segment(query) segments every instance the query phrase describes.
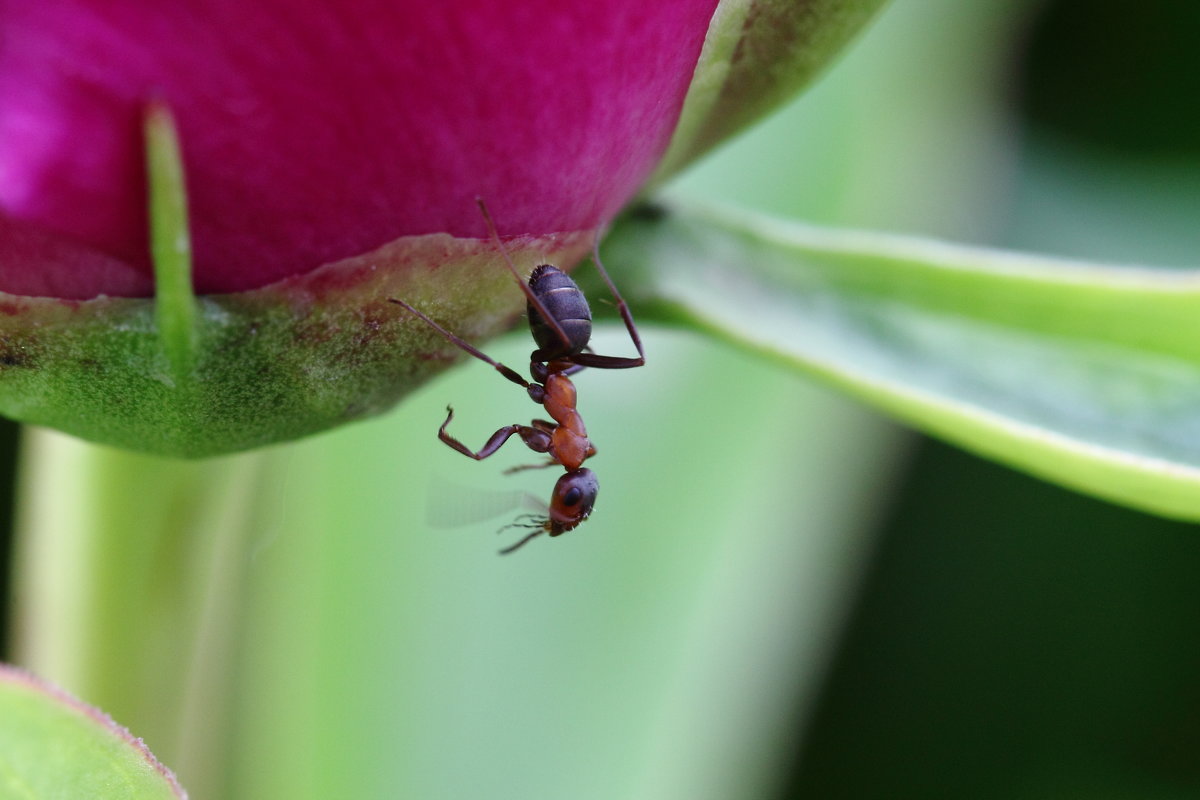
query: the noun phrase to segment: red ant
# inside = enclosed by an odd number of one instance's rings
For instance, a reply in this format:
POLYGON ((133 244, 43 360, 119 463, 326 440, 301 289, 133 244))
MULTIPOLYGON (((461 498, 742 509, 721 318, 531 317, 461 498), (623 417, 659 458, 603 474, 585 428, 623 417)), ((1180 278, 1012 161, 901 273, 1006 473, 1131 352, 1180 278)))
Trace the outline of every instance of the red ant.
POLYGON ((537 266, 525 283, 503 245, 483 199, 476 198, 492 240, 499 249, 508 268, 526 296, 528 323, 537 347, 531 354, 530 373, 532 382, 440 326, 423 313, 400 299, 388 298, 424 321, 452 344, 493 367, 508 380, 525 388, 533 402, 543 406, 553 421, 534 419, 529 426, 513 424, 498 429, 476 453, 445 431, 453 416, 453 407, 447 406, 448 416, 439 429, 439 439, 461 454, 479 461, 492 455, 515 433, 534 452, 549 454, 546 463, 511 470, 561 465, 566 471, 555 484, 546 518, 531 515, 502 528, 521 527, 534 530, 512 546, 500 550, 501 554, 511 553, 544 532, 553 537, 574 529, 590 516, 599 489, 595 474, 581 464, 597 452, 587 437, 585 426, 576 407, 576 390, 568 376, 585 368, 620 369, 644 366, 644 350, 630 311, 600 261, 598 234, 592 251, 595 265, 612 294, 639 357, 633 358, 606 356, 587 352, 592 329, 591 312, 584 294, 568 275, 549 263, 537 266))

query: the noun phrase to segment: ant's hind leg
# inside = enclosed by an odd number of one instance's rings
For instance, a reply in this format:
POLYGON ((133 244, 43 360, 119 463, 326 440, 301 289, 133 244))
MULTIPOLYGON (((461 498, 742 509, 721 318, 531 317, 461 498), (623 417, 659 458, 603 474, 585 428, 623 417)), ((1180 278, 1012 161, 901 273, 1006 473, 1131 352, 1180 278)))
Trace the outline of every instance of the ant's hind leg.
POLYGON ((453 409, 447 406, 448 416, 439 429, 438 436, 441 441, 462 454, 475 460, 482 460, 497 452, 513 434, 519 435, 526 445, 536 452, 547 452, 550 446, 551 438, 548 432, 536 428, 514 424, 500 428, 493 434, 479 451, 473 451, 446 431, 447 426, 453 418, 453 409))
POLYGON ((578 366, 605 369, 622 369, 639 367, 645 365, 645 356, 642 343, 630 309, 606 271, 600 258, 599 249, 600 234, 598 233, 594 241, 593 250, 593 261, 599 273, 616 301, 617 309, 624 323, 628 333, 638 353, 636 358, 599 355, 592 353, 580 353, 572 357, 572 361, 578 366))

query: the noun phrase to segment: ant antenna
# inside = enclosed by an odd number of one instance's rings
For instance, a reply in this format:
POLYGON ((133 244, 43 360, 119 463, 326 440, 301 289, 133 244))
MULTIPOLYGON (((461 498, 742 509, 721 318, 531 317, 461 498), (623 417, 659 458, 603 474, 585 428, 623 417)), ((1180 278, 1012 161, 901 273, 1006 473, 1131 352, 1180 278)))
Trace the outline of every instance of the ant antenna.
POLYGON ((529 303, 534 307, 545 322, 555 331, 563 345, 570 347, 570 339, 558 321, 549 311, 540 299, 533 293, 528 284, 520 275, 498 234, 497 230, 485 202, 481 196, 476 196, 475 200, 483 216, 491 239, 500 251, 509 270, 526 296, 529 303))
POLYGON ((539 530, 527 535, 515 544, 497 551, 499 555, 506 555, 512 553, 536 537, 542 534, 544 531, 539 530))
POLYGON ((499 555, 505 555, 515 551, 536 537, 546 532, 547 521, 540 518, 534 514, 522 515, 515 521, 499 529, 496 533, 500 533, 511 528, 535 529, 514 544, 498 551, 499 555))

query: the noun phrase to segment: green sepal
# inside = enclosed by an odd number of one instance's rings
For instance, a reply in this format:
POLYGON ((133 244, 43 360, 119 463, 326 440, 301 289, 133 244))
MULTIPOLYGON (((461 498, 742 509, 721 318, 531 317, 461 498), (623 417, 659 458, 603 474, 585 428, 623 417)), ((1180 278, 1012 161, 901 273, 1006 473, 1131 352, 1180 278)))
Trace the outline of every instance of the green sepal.
POLYGON ((671 144, 649 184, 653 187, 680 171, 686 165, 774 109, 811 82, 825 69, 881 8, 886 0, 722 0, 715 12, 671 144))
MULTIPOLYGON (((628 216, 605 243, 606 262, 636 271, 620 277, 625 292, 641 303, 638 316, 690 328, 825 381, 921 429, 969 449, 1060 484, 1147 511, 1200 521, 1200 277, 1176 270, 1118 267, 999 252, 905 237, 822 229, 727 212, 675 210, 628 216)), ((742 413, 753 414, 754 398, 747 398, 742 413)))
MULTIPOLYGON (((196 297, 191 367, 182 373, 163 345, 157 304, 150 299, 106 298, 78 301, 0 295, 0 413, 23 422, 46 425, 89 440, 158 455, 196 457, 233 452, 293 439, 382 412, 462 354, 387 298, 402 297, 469 341, 485 338, 513 325, 525 301, 490 242, 440 234, 400 239, 372 253, 328 265, 256 291, 196 297)), ((588 249, 592 232, 512 240, 508 246, 520 269, 542 262, 573 263, 588 249)))

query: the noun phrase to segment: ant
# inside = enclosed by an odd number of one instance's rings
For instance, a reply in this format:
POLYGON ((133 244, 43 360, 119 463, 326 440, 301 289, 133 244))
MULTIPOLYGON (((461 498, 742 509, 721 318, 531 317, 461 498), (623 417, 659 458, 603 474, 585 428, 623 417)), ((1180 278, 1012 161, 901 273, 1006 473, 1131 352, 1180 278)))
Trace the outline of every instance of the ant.
POLYGON ((616 305, 639 356, 634 358, 599 355, 589 351, 593 320, 586 298, 573 279, 552 264, 537 265, 525 282, 502 243, 483 198, 476 198, 490 236, 527 299, 527 317, 536 348, 530 355, 530 381, 447 330, 401 299, 388 298, 428 324, 450 343, 496 369, 506 379, 523 387, 534 402, 543 406, 553 421, 535 418, 529 426, 514 424, 499 428, 476 453, 445 430, 455 415, 451 406, 447 406, 448 416, 437 432, 440 440, 461 454, 478 461, 493 455, 515 433, 532 451, 549 455, 547 462, 508 471, 561 465, 565 471, 555 484, 546 518, 529 514, 500 530, 518 526, 533 531, 499 553, 509 554, 544 532, 553 538, 575 528, 590 516, 599 489, 596 475, 581 464, 596 453, 576 406, 576 390, 569 376, 585 368, 620 369, 639 367, 645 364, 643 347, 629 308, 608 275, 599 257, 599 232, 593 247, 593 261, 616 301, 616 305))

